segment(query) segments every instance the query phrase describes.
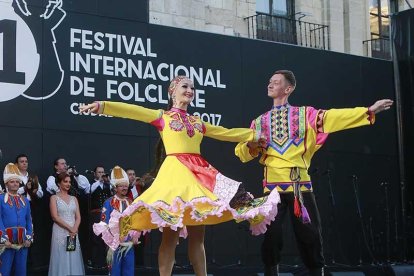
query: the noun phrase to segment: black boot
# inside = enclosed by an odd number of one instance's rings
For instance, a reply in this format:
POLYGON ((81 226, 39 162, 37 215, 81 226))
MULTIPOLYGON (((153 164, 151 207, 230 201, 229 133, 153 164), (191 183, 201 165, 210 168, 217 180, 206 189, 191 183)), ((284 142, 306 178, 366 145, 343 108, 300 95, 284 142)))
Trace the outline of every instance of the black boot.
POLYGON ((279 266, 277 265, 273 266, 265 266, 265 269, 264 276, 278 276, 279 268, 278 270, 279 266))
POLYGON ((321 268, 315 268, 309 269, 309 272, 311 276, 324 276, 324 269, 323 267, 321 268))

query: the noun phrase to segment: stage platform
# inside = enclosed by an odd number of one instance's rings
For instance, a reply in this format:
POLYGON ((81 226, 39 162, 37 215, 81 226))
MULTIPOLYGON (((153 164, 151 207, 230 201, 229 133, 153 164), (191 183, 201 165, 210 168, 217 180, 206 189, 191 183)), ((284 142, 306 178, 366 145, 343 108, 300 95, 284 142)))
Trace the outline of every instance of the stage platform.
MULTIPOLYGON (((325 275, 340 276, 414 276, 414 264, 388 264, 372 265, 367 264, 359 266, 352 266, 332 265, 326 266, 325 275)), ((208 265, 208 276, 263 276, 263 271, 262 267, 237 265, 224 266, 208 265)), ((280 276, 304 276, 308 275, 306 268, 301 265, 296 266, 286 265, 280 265, 280 276)), ((159 276, 157 268, 147 267, 137 267, 135 270, 135 275, 140 276, 159 276)), ((172 276, 194 276, 191 267, 175 267, 172 276)), ((108 275, 107 270, 87 268, 86 275, 108 275)), ((45 275, 47 274, 47 267, 45 267, 36 271, 29 271, 28 275, 36 276, 45 275)))

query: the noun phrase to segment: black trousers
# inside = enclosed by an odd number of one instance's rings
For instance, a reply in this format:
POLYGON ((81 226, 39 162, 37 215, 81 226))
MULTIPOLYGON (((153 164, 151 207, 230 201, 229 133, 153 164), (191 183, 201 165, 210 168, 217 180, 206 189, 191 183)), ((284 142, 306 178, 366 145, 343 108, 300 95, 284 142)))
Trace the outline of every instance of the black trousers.
POLYGON ((138 245, 134 245, 135 255, 135 266, 144 266, 145 264, 145 260, 144 255, 145 257, 144 251, 145 249, 146 235, 139 237, 139 239, 140 243, 138 245))
POLYGON ((314 195, 312 192, 302 192, 304 203, 311 219, 311 223, 305 225, 302 221, 302 218, 299 218, 294 215, 294 197, 293 193, 280 193, 281 202, 278 206, 278 213, 275 219, 267 228, 262 246, 262 260, 265 266, 274 266, 280 263, 281 256, 280 253, 283 247, 283 239, 282 226, 287 213, 289 213, 291 220, 299 251, 304 264, 311 270, 320 268, 324 266, 324 262, 321 231, 321 224, 319 212, 316 203, 314 195))
POLYGON ((100 236, 95 235, 92 228, 94 223, 99 223, 101 220, 101 212, 94 211, 90 211, 89 216, 90 221, 89 230, 89 238, 90 244, 89 242, 90 247, 88 249, 91 263, 94 268, 100 268, 105 267, 107 266, 106 259, 107 251, 107 247, 106 245, 100 236))

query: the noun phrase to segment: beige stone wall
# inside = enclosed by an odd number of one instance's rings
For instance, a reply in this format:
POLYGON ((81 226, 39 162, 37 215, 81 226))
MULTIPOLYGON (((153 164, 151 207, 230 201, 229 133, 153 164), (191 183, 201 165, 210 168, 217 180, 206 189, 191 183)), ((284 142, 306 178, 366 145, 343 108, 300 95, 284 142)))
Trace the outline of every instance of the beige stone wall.
MULTIPOLYGON (((401 11, 405 10, 410 9, 410 8, 406 1, 404 0, 399 0, 399 11, 401 11)), ((412 8, 414 8, 414 1, 412 0, 408 0, 408 1, 412 8)))
MULTIPOLYGON (((256 14, 256 0, 149 0, 149 15, 150 23, 207 32, 236 36, 248 37, 247 22, 244 18, 256 14)), ((329 32, 330 50, 335 51, 358 55, 366 55, 366 50, 363 45, 363 41, 370 39, 368 0, 295 0, 295 12, 301 12, 307 15, 300 20, 313 23, 329 25, 329 32)), ((401 11, 409 8, 404 0, 399 0, 399 7, 401 11)), ((413 5, 414 7, 414 0, 408 0, 413 5)), ((301 15, 297 14, 296 19, 301 15)))
POLYGON ((363 46, 363 41, 370 38, 369 13, 369 8, 368 1, 354 0, 344 0, 344 7, 346 4, 346 9, 344 9, 344 23, 345 27, 344 38, 344 43, 345 53, 353 54, 358 55, 364 55, 363 46))
POLYGON ((247 37, 248 32, 247 27, 247 22, 243 19, 256 13, 256 0, 149 0, 149 17, 150 23, 170 26, 208 32, 237 36, 247 37))
POLYGON ((359 55, 363 55, 364 53, 362 41, 369 39, 369 26, 368 1, 360 0, 296 0, 295 12, 302 12, 308 15, 301 20, 326 25, 330 26, 329 27, 330 50, 335 51, 349 53, 359 55))

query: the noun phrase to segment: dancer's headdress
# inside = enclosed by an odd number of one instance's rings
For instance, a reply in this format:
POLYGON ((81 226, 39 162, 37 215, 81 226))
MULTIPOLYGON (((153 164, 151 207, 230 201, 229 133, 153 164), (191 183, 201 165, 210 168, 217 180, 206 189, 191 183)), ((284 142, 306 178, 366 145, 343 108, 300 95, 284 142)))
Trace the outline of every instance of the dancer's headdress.
POLYGON ((112 169, 111 176, 111 184, 115 186, 116 186, 119 184, 129 184, 129 179, 127 174, 120 166, 116 166, 112 169))
POLYGON ((168 94, 171 96, 175 90, 183 80, 190 80, 187 76, 183 76, 179 75, 180 76, 176 76, 171 82, 168 89, 168 94))
POLYGON ((14 179, 18 179, 16 180, 22 181, 22 177, 20 174, 18 167, 13 163, 8 163, 5 168, 4 170, 3 177, 4 183, 6 183, 11 180, 14 179))

